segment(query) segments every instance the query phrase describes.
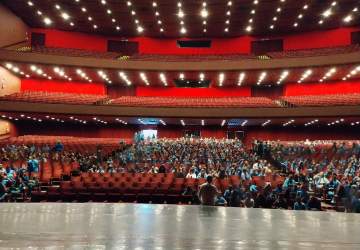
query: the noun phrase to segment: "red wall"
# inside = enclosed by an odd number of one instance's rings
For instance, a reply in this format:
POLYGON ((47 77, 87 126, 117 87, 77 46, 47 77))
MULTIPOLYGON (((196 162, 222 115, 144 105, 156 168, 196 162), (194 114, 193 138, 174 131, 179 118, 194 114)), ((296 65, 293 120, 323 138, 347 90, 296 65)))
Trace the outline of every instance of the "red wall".
POLYGON ((83 33, 75 32, 68 32, 52 29, 32 29, 32 32, 38 32, 46 34, 45 45, 47 47, 71 48, 90 50, 95 51, 99 51, 103 52, 107 50, 107 38, 100 36, 92 35, 83 33))
POLYGON ((185 55, 189 55, 194 54, 198 55, 215 54, 248 54, 250 51, 251 41, 254 40, 253 38, 248 36, 229 39, 211 39, 212 43, 211 48, 180 48, 177 44, 176 39, 159 39, 143 37, 131 39, 131 40, 139 42, 139 49, 140 53, 145 54, 162 54, 185 55))
POLYGON ((287 84, 284 87, 284 95, 287 96, 314 95, 337 94, 344 93, 342 94, 356 93, 360 93, 360 81, 349 81, 348 82, 344 82, 322 83, 317 83, 287 84))
POLYGON ((22 78, 21 81, 21 91, 36 91, 57 92, 74 93, 89 94, 106 95, 106 90, 104 84, 100 83, 95 83, 73 82, 67 82, 51 80, 30 79, 22 78))
MULTIPOLYGON (((243 37, 232 38, 212 39, 212 48, 180 48, 177 46, 176 39, 160 39, 145 37, 128 38, 129 41, 139 41, 139 52, 142 54, 175 54, 179 55, 190 54, 239 54, 250 53, 251 47, 251 41, 261 39, 272 38, 270 37, 261 37, 241 36, 243 37)), ((350 35, 352 31, 360 30, 359 28, 341 28, 333 30, 310 32, 284 36, 275 38, 284 38, 284 50, 290 50, 327 47, 349 45, 350 43, 350 35)), ((107 51, 107 39, 120 40, 120 37, 106 37, 75 32, 67 32, 50 29, 32 29, 32 32, 39 32, 46 33, 46 46, 50 47, 73 48, 98 51, 107 51)))
POLYGON ((295 50, 302 49, 317 48, 338 46, 342 46, 351 44, 351 32, 358 30, 360 28, 339 28, 334 30, 310 32, 302 34, 290 35, 285 37, 283 45, 284 45, 284 50, 295 50))
POLYGON ((275 128, 270 128, 258 127, 248 128, 245 132, 245 138, 244 143, 249 146, 254 139, 267 140, 274 140, 272 141, 281 140, 285 141, 292 140, 307 140, 305 139, 314 140, 356 140, 360 139, 360 134, 356 128, 347 128, 345 129, 341 127, 337 128, 319 127, 321 128, 305 128, 305 127, 287 128, 281 127, 275 128))
POLYGON ((209 127, 185 128, 181 126, 161 126, 157 127, 135 126, 127 126, 117 125, 99 126, 92 124, 73 124, 65 123, 60 126, 58 124, 49 122, 37 123, 36 126, 29 126, 31 123, 19 121, 13 126, 11 136, 32 135, 43 135, 66 136, 88 137, 101 138, 116 138, 133 139, 134 133, 143 129, 158 129, 158 138, 178 138, 183 136, 185 130, 195 129, 200 131, 202 137, 207 137, 222 138, 226 137, 226 131, 217 127, 209 127))
POLYGON ((136 87, 136 96, 160 96, 183 97, 215 97, 234 96, 232 97, 239 96, 251 96, 251 87, 227 88, 182 88, 172 87, 168 88, 156 87, 136 87))
MULTIPOLYGON (((30 126, 28 122, 15 122, 11 136, 32 135, 39 135, 74 136, 83 137, 106 138, 132 139, 135 132, 147 128, 139 126, 125 126, 117 125, 99 126, 92 124, 83 125, 66 123, 59 126, 58 124, 46 122, 36 124, 36 126, 30 126)), ((292 127, 286 128, 282 127, 249 127, 244 130, 245 134, 244 143, 249 146, 254 139, 269 140, 304 140, 308 139, 312 140, 325 139, 341 140, 350 139, 360 140, 360 135, 357 128, 347 127, 345 129, 342 127, 318 127, 312 128, 298 127, 294 128, 292 127)), ((189 130, 193 129, 200 130, 202 137, 226 138, 227 128, 222 128, 218 126, 214 127, 192 127, 172 126, 159 126, 153 128, 158 130, 158 137, 163 138, 178 138, 183 136, 185 130, 189 130)))

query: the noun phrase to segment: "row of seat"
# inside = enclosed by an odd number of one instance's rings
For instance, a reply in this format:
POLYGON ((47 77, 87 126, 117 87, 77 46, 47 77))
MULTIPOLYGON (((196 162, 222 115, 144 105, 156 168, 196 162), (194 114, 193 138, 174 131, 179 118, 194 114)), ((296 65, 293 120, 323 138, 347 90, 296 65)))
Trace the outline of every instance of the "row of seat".
POLYGON ((330 105, 333 106, 354 105, 359 105, 360 103, 360 94, 355 93, 353 94, 344 94, 322 95, 318 95, 296 96, 289 96, 281 97, 281 99, 296 106, 326 106, 330 105))
MULTIPOLYGON (((257 59, 257 56, 252 54, 218 54, 208 55, 194 54, 190 55, 188 54, 184 55, 158 54, 135 54, 137 55, 128 56, 126 60, 143 61, 166 61, 170 62, 183 61, 189 61, 196 62, 218 60, 238 60, 257 59)), ((20 49, 19 51, 54 55, 97 58, 104 59, 118 59, 121 55, 115 52, 104 52, 98 51, 69 48, 48 47, 42 46, 34 46, 32 47, 25 47, 20 49)), ((271 58, 297 58, 317 56, 322 56, 332 54, 342 54, 356 52, 360 50, 360 46, 357 44, 353 45, 340 46, 321 48, 315 48, 295 50, 290 50, 278 52, 269 52, 265 54, 271 58)))
POLYGON ((256 59, 258 58, 254 55, 248 54, 230 54, 208 55, 195 55, 197 54, 191 55, 174 55, 144 54, 140 54, 138 55, 134 55, 129 57, 127 60, 136 61, 164 61, 168 62, 187 61, 195 62, 210 61, 215 61, 222 60, 220 61, 231 60, 241 60, 252 59, 256 59))
POLYGON ((45 54, 56 55, 66 56, 81 57, 87 57, 105 59, 115 59, 120 56, 120 54, 115 52, 106 52, 87 50, 82 49, 66 48, 51 47, 39 46, 34 46, 30 48, 29 52, 45 54))
MULTIPOLYGON (((135 201, 140 202, 147 202, 151 201, 155 203, 161 203, 165 202, 170 203, 188 202, 192 200, 193 195, 188 193, 183 194, 186 189, 191 188, 192 192, 196 192, 201 184, 207 181, 203 178, 199 179, 181 178, 174 178, 174 174, 160 174, 158 179, 155 174, 137 174, 140 176, 149 177, 146 182, 139 179, 117 179, 114 174, 108 177, 98 174, 92 174, 92 178, 86 179, 85 175, 74 177, 69 181, 61 181, 59 185, 53 185, 46 187, 46 190, 34 190, 32 193, 32 201, 56 201, 60 200, 65 201, 107 201, 116 202, 120 201, 131 202, 135 201)), ((262 187, 268 180, 273 187, 283 182, 283 178, 279 176, 273 175, 274 176, 261 177, 255 178, 251 181, 246 181, 242 184, 247 187, 253 182, 262 187)), ((215 179, 214 183, 223 193, 229 185, 239 184, 240 180, 238 176, 232 176, 225 179, 215 179)), ((135 176, 135 174, 129 174, 123 173, 116 176, 135 176)))
POLYGON ((333 54, 343 54, 356 52, 360 51, 360 45, 358 44, 353 44, 355 45, 340 46, 324 48, 317 48, 298 50, 292 50, 277 52, 271 52, 267 53, 267 55, 274 59, 291 58, 299 58, 308 57, 321 56, 325 56, 333 54))
MULTIPOLYGON (((23 136, 11 137, 0 141, 0 146, 13 145, 34 145, 38 148, 41 148, 48 144, 49 148, 54 146, 56 142, 60 141, 63 145, 65 150, 71 152, 82 152, 80 153, 89 152, 95 152, 100 146, 102 151, 102 152, 106 154, 111 152, 118 148, 119 148, 120 143, 119 139, 115 138, 89 138, 83 137, 61 136, 48 136, 28 135, 23 136)), ((129 140, 122 141, 126 144, 132 142, 129 140)))
POLYGON ((22 92, 14 93, 13 94, 2 96, 1 95, 0 100, 9 101, 31 102, 44 103, 54 103, 75 104, 83 104, 87 105, 94 104, 101 101, 101 100, 106 99, 105 95, 80 94, 70 93, 61 93, 38 91, 26 91, 22 92))
MULTIPOLYGON (((26 92, 15 93, 0 97, 0 101, 14 101, 29 102, 52 103, 75 104, 86 104, 84 105, 99 104, 106 105, 106 104, 131 107, 215 107, 247 107, 251 108, 260 107, 279 107, 278 100, 272 100, 266 97, 224 97, 218 98, 214 97, 202 98, 159 97, 124 96, 115 99, 111 99, 104 95, 75 94, 69 93, 54 93, 38 91, 24 91, 26 92)), ((279 100, 290 104, 294 106, 323 106, 360 105, 360 94, 356 93, 350 94, 317 95, 295 96, 282 96, 279 100)))
POLYGON ((278 107, 271 99, 264 97, 233 97, 211 98, 213 97, 205 98, 190 98, 156 97, 148 97, 126 96, 121 97, 111 101, 111 105, 130 106, 136 106, 159 107, 164 107, 162 106, 171 107, 278 107))

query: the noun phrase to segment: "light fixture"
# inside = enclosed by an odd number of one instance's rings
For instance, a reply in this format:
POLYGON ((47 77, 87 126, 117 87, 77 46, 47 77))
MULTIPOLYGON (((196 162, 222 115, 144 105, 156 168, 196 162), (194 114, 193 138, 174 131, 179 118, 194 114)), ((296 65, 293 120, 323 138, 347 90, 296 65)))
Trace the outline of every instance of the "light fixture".
POLYGON ((260 85, 263 81, 265 78, 267 74, 266 72, 262 72, 259 77, 258 82, 257 80, 257 85, 260 85))
POLYGON ((52 20, 50 18, 46 17, 43 19, 43 21, 45 24, 46 25, 51 25, 52 24, 52 20))
POLYGON ((238 82, 237 85, 240 86, 241 86, 245 78, 245 72, 244 74, 243 72, 239 74, 238 82))
POLYGON ((63 12, 61 15, 61 16, 64 20, 68 20, 70 17, 67 13, 63 12))
POLYGON ((145 30, 144 29, 142 26, 138 26, 137 28, 137 32, 140 33, 141 33, 145 30))

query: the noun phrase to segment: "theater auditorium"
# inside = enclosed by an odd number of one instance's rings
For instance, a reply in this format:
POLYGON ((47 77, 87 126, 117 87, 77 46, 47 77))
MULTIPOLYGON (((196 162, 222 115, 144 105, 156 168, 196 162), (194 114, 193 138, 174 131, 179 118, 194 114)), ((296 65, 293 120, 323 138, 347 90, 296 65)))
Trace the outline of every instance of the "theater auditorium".
POLYGON ((2 0, 0 8, 0 249, 312 249, 360 249, 360 154, 360 2, 356 0, 176 0, 2 0))

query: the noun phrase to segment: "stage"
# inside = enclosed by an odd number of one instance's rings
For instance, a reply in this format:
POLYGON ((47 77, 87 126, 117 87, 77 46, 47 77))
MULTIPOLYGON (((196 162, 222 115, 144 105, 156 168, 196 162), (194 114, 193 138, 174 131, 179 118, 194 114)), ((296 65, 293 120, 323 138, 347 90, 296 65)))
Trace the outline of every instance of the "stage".
POLYGON ((191 206, 136 204, 74 203, 0 203, 0 249, 15 248, 79 249, 203 249, 337 249, 360 249, 360 215, 330 212, 291 211, 235 208, 191 206))

